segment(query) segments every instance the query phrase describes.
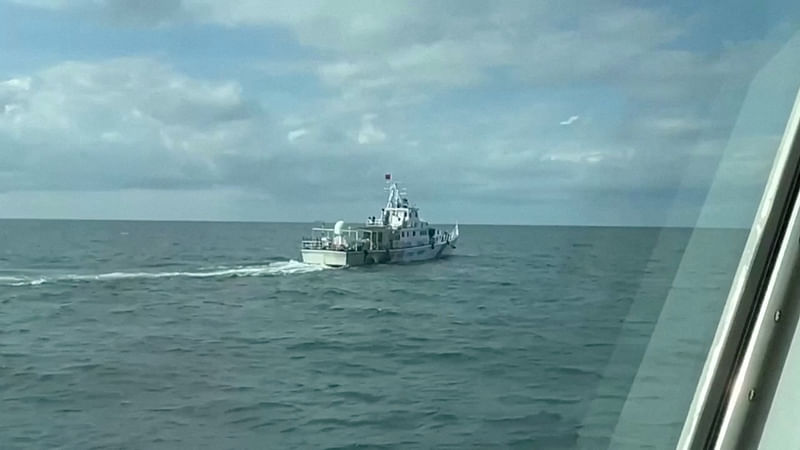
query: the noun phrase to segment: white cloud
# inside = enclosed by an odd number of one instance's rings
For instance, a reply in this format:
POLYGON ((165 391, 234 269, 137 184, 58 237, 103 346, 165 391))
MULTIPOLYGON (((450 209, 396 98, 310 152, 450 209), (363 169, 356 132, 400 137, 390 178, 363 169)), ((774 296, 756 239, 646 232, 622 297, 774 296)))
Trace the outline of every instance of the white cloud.
POLYGON ((593 152, 582 152, 572 153, 564 152, 552 153, 542 156, 542 161, 561 161, 575 163, 585 163, 594 164, 600 162, 609 158, 609 156, 616 157, 615 153, 601 152, 595 151, 593 152))
POLYGON ((343 182, 340 170, 355 174, 377 169, 379 177, 385 165, 380 161, 354 157, 360 149, 387 140, 387 134, 376 124, 377 116, 372 114, 357 115, 360 125, 350 140, 344 131, 352 127, 353 115, 333 115, 323 110, 311 118, 286 114, 276 125, 261 107, 246 97, 240 85, 234 81, 212 81, 189 76, 160 61, 148 58, 122 58, 93 62, 65 62, 28 74, 29 83, 1 81, 0 102, 13 107, 0 109, 0 192, 113 191, 140 189, 171 191, 193 189, 232 188, 273 195, 282 202, 305 204, 310 190, 317 190, 336 181, 342 190, 331 194, 331 206, 338 196, 352 197, 346 186, 363 186, 363 181, 353 177, 343 182), (303 141, 305 152, 295 152, 290 139, 303 141))
POLYGON ((20 105, 16 104, 5 104, 4 107, 4 113, 5 115, 9 115, 21 109, 20 105))
MULTIPOLYGON (((65 175, 58 167, 83 167, 78 152, 106 169, 116 157, 128 165, 104 182, 148 184, 148 177, 127 177, 126 172, 157 174, 152 178, 199 183, 297 183, 298 175, 321 180, 332 170, 313 175, 300 171, 310 155, 341 171, 372 163, 382 171, 387 162, 405 165, 425 183, 473 183, 487 195, 521 198, 573 191, 591 196, 598 192, 669 191, 681 183, 700 190, 707 183, 736 112, 736 99, 746 87, 750 76, 764 61, 775 44, 757 41, 722 45, 718 50, 703 50, 711 45, 688 46, 694 22, 670 12, 667 7, 648 9, 618 2, 469 2, 277 1, 273 2, 192 0, 157 2, 124 0, 34 0, 28 5, 53 9, 71 8, 125 21, 133 20, 159 26, 189 22, 222 25, 228 33, 238 26, 278 27, 290 32, 310 55, 295 61, 246 61, 268 75, 304 74, 316 77, 320 89, 292 93, 291 110, 276 111, 284 121, 275 129, 237 81, 210 81, 188 76, 149 59, 59 64, 48 70, 0 83, 0 138, 10 138, 31 169, 51 157, 43 172, 65 175), (431 161, 444 162, 462 175, 456 181, 442 180, 431 161), (402 154, 390 154, 380 144, 390 137, 406 144, 402 154), (702 158, 702 176, 685 176, 689 159, 702 158), (309 152, 281 153, 280 146, 300 142, 309 152), (579 124, 566 133, 553 133, 554 116, 564 126, 579 124), (532 104, 527 112, 510 98, 522 95, 532 104), (370 158, 352 162, 358 152, 370 153, 370 158), (577 84, 585 98, 572 95, 577 84), (722 108, 719 98, 735 99, 722 108)), ((64 176, 48 176, 47 181, 65 183, 64 176)), ((78 170, 87 180, 100 177, 78 170)), ((21 184, 36 182, 21 176, 21 184)))
POLYGON ((24 82, 10 80, 0 83, 0 102, 5 104, 0 120, 0 139, 4 139, 4 151, 18 154, 21 166, 10 180, 7 176, 0 185, 0 190, 51 187, 66 188, 109 188, 161 184, 179 186, 183 184, 210 183, 224 175, 218 166, 219 159, 225 155, 258 151, 259 130, 264 129, 263 116, 257 107, 245 100, 236 82, 210 82, 188 77, 157 61, 145 58, 122 58, 95 63, 67 62, 43 70, 26 78, 24 82))
POLYGON ((170 1, 179 11, 164 7, 160 2, 136 2, 128 0, 35 0, 31 5, 52 8, 93 8, 107 11, 114 16, 127 15, 152 19, 153 24, 185 21, 233 26, 246 25, 268 25, 286 27, 304 44, 324 51, 325 57, 318 60, 316 72, 323 82, 340 90, 339 109, 354 111, 413 104, 425 100, 438 89, 468 87, 487 82, 495 69, 501 68, 532 85, 552 84, 567 85, 576 81, 592 81, 618 86, 639 97, 660 96, 662 100, 681 99, 718 81, 732 72, 747 72, 750 64, 735 64, 742 59, 711 58, 674 48, 673 42, 687 33, 685 21, 663 9, 649 9, 608 2, 586 5, 582 2, 535 2, 515 1, 490 3, 472 2, 367 2, 356 0, 331 3, 319 0, 300 2, 282 0, 266 3, 250 0, 220 2, 209 0, 170 1))
POLYGON ((4 92, 18 91, 20 90, 25 91, 29 90, 31 85, 31 81, 30 77, 25 77, 23 78, 14 78, 1 82, 0 83, 0 94, 4 92))
POLYGON ((680 20, 662 12, 620 5, 610 2, 588 6, 581 2, 535 2, 515 1, 483 4, 478 2, 369 2, 357 0, 332 3, 319 0, 299 2, 282 0, 266 3, 250 0, 240 0, 221 3, 213 0, 186 0, 176 3, 177 12, 156 2, 146 3, 123 0, 77 0, 73 2, 39 0, 36 5, 54 8, 81 8, 90 5, 115 16, 126 15, 151 19, 154 24, 186 21, 234 26, 243 25, 272 25, 286 27, 305 45, 330 51, 317 71, 324 82, 341 88, 346 100, 363 100, 376 96, 383 102, 388 94, 375 91, 400 90, 407 94, 412 86, 455 87, 471 86, 486 80, 494 67, 505 67, 524 79, 537 82, 562 83, 632 71, 654 52, 680 35, 680 20))
POLYGON ((294 142, 306 135, 308 134, 308 130, 304 128, 299 128, 288 132, 287 136, 287 140, 290 142, 294 142))
POLYGON ((560 125, 567 126, 572 124, 578 120, 580 116, 576 115, 572 115, 574 116, 571 116, 567 119, 563 121, 559 122, 560 125))
POLYGON ((71 6, 74 6, 76 2, 74 3, 68 0, 11 0, 11 3, 14 3, 26 6, 48 9, 64 9, 71 6))
POLYGON ((378 117, 374 114, 363 114, 361 121, 361 127, 356 138, 358 143, 364 145, 379 143, 385 141, 387 137, 386 133, 375 125, 374 120, 378 117))

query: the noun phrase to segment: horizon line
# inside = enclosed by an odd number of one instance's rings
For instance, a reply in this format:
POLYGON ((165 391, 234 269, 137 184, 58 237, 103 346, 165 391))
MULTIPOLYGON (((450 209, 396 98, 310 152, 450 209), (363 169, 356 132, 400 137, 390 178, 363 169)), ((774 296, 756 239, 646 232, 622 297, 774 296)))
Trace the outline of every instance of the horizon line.
MULTIPOLYGON (((46 218, 36 217, 0 217, 0 221, 69 221, 78 222, 82 221, 91 222, 134 222, 189 223, 223 223, 240 224, 244 223, 281 224, 304 224, 335 223, 330 221, 308 220, 301 221, 279 220, 236 220, 214 219, 165 219, 139 218, 135 219, 127 218, 123 219, 117 218, 62 218, 50 217, 46 218)), ((716 229, 749 230, 749 227, 727 226, 658 225, 634 224, 611 224, 547 223, 468 223, 457 222, 461 226, 495 226, 518 227, 575 227, 598 228, 667 228, 690 229, 716 229)), ((456 223, 437 223, 427 222, 433 225, 453 225, 456 223)), ((360 221, 356 222, 344 221, 349 225, 360 223, 360 221)))

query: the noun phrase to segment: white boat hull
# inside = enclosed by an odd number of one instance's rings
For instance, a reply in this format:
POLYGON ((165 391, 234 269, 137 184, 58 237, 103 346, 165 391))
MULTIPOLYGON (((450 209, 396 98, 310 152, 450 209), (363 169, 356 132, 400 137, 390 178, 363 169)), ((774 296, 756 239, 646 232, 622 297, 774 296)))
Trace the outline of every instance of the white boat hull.
POLYGON ((390 258, 388 262, 393 263, 406 263, 430 260, 448 256, 454 250, 457 239, 449 243, 444 243, 434 244, 433 246, 429 245, 390 250, 390 258))
POLYGON ((388 251, 366 252, 302 249, 303 263, 322 265, 334 267, 350 267, 364 265, 386 263, 409 263, 430 260, 448 256, 454 251, 457 238, 451 242, 389 250, 388 251))
POLYGON ((304 249, 301 251, 303 263, 328 266, 333 267, 344 267, 364 265, 373 263, 372 259, 367 258, 364 252, 343 251, 329 250, 310 250, 304 249))

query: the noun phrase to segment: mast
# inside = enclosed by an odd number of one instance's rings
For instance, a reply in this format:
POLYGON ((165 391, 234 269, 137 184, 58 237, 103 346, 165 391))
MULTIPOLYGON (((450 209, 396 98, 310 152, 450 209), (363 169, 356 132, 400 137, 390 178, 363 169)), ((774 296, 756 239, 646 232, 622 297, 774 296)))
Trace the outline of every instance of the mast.
POLYGON ((392 181, 390 172, 385 174, 386 185, 385 189, 389 191, 389 195, 387 200, 386 209, 398 207, 397 206, 400 200, 400 193, 396 183, 392 181))

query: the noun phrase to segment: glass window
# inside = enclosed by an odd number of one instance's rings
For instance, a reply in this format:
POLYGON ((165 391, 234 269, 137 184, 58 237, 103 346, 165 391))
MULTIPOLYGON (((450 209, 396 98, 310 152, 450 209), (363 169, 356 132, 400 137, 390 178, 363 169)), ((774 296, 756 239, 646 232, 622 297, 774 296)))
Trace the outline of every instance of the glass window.
MULTIPOLYGON (((800 35, 790 33, 783 39, 778 39, 750 78, 718 163, 716 173, 698 217, 696 226, 688 235, 680 262, 675 268, 672 285, 666 293, 664 302, 647 313, 648 307, 634 303, 629 316, 634 323, 649 315, 651 326, 642 328, 635 324, 623 326, 619 338, 624 343, 641 342, 642 356, 616 423, 611 445, 642 445, 653 442, 661 442, 674 447, 690 402, 722 309, 774 156, 800 82, 798 75, 790 73, 798 68, 800 35), (740 224, 735 228, 729 226, 734 223, 740 224)), ((606 370, 613 372, 615 366, 624 364, 631 356, 622 354, 619 345, 606 370)), ((641 287, 642 299, 646 297, 651 280, 646 276, 641 287)), ((604 389, 611 389, 610 384, 600 383, 604 389)), ((655 251, 652 258, 659 259, 655 251)))

